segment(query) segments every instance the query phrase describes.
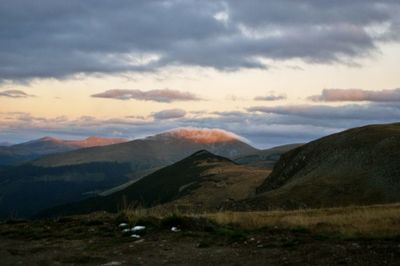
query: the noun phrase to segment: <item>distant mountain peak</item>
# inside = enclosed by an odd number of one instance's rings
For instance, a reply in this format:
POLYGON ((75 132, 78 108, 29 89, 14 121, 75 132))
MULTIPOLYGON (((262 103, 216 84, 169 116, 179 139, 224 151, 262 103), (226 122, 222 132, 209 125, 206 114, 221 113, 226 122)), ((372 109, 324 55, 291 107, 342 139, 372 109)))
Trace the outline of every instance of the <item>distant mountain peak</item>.
POLYGON ((106 138, 93 135, 91 136, 89 136, 84 140, 93 141, 108 139, 112 139, 110 138, 106 138))
POLYGON ((56 138, 51 136, 47 136, 43 137, 37 140, 40 141, 56 141, 60 140, 56 138))
POLYGON ((49 153, 53 153, 54 149, 58 149, 60 151, 67 151, 73 149, 84 148, 89 147, 102 146, 120 143, 129 141, 127 139, 121 138, 110 138, 93 136, 89 136, 88 138, 81 140, 66 140, 60 139, 50 136, 46 136, 41 138, 22 143, 14 145, 14 147, 22 147, 28 145, 45 145, 47 150, 50 147, 47 145, 54 145, 49 153))
POLYGON ((207 144, 235 141, 236 140, 243 140, 243 138, 231 132, 220 129, 196 128, 192 128, 180 128, 174 129, 170 131, 159 134, 154 136, 156 138, 166 138, 170 137, 180 139, 184 139, 193 141, 198 143, 207 144))
POLYGON ((216 156, 210 152, 206 150, 201 150, 197 152, 195 152, 195 153, 191 155, 193 157, 206 155, 209 156, 216 156))
POLYGON ((235 164, 237 164, 236 163, 225 157, 220 156, 208 151, 209 150, 202 149, 204 150, 200 150, 187 157, 185 160, 209 160, 209 159, 222 162, 229 162, 235 164))
POLYGON ((128 141, 127 139, 121 138, 111 138, 95 136, 92 135, 83 140, 69 141, 65 141, 71 144, 76 145, 82 147, 87 147, 102 146, 107 145, 120 143, 128 141))
POLYGON ((0 142, 0 146, 5 147, 11 146, 14 144, 10 142, 0 142))

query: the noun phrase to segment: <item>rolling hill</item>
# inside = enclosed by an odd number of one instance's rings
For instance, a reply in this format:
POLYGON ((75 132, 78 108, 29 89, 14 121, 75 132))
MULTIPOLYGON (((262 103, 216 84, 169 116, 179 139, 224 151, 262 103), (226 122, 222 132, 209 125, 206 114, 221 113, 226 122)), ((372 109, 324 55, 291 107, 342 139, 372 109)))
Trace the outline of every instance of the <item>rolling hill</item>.
POLYGON ((20 163, 26 161, 32 160, 41 156, 51 154, 59 153, 85 148, 98 146, 102 146, 125 142, 127 141, 127 139, 119 138, 105 138, 99 137, 91 136, 82 140, 65 140, 59 139, 52 137, 44 137, 39 139, 26 142, 18 144, 6 146, 0 146, 0 165, 8 165, 20 163))
POLYGON ((41 213, 41 216, 49 216, 88 213, 102 210, 113 212, 129 207, 150 207, 161 204, 171 204, 183 208, 207 210, 214 209, 218 209, 228 201, 236 201, 244 199, 254 195, 256 188, 263 182, 265 175, 270 171, 245 166, 241 166, 226 158, 215 155, 207 151, 202 150, 176 163, 161 169, 141 179, 122 190, 109 195, 92 198, 79 202, 56 207, 41 213))
MULTIPOLYGON (((57 205, 80 200, 110 190, 117 191, 133 182, 137 179, 151 173, 160 168, 176 162, 193 153, 204 148, 208 148, 221 154, 233 156, 256 152, 256 149, 241 141, 239 137, 221 130, 189 129, 180 129, 141 139, 107 146, 86 148, 68 152, 49 155, 38 159, 33 162, 11 167, 0 168, 0 216, 30 216, 41 210, 57 205), (108 166, 112 171, 107 171, 108 166)), ((38 143, 30 143, 31 148, 33 144, 41 146, 53 144, 55 141, 47 141, 38 143)))
POLYGON ((34 165, 46 167, 50 167, 79 164, 83 163, 111 161, 115 162, 130 163, 132 168, 132 178, 134 179, 148 174, 160 168, 176 162, 199 150, 204 149, 224 157, 233 158, 257 152, 258 150, 242 141, 240 137, 228 132, 216 129, 205 129, 182 128, 148 137, 143 139, 138 139, 128 142, 109 146, 84 149, 43 157, 33 162, 34 165))
POLYGON ((279 159, 281 155, 300 146, 304 144, 287 144, 289 145, 284 145, 258 151, 253 154, 249 154, 241 157, 235 158, 234 161, 240 164, 252 166, 262 168, 272 169, 275 164, 279 159))
POLYGON ((244 201, 241 209, 265 209, 284 208, 288 209, 297 208, 310 208, 356 205, 364 205, 396 202, 400 202, 400 123, 383 125, 372 125, 351 129, 316 140, 283 154, 275 166, 273 171, 257 190, 258 195, 252 199, 244 201))

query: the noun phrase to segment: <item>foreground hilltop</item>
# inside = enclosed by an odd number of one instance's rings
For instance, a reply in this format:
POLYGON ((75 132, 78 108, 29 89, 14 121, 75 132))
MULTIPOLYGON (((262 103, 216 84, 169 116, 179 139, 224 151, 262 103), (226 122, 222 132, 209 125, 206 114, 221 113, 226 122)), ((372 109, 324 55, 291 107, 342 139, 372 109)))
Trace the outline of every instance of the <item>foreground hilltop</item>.
POLYGON ((205 150, 202 150, 176 163, 161 169, 141 179, 121 190, 106 196, 101 196, 89 199, 79 202, 60 206, 42 213, 41 216, 53 216, 88 213, 96 211, 101 211, 116 212, 122 209, 138 207, 150 207, 162 204, 168 204, 191 210, 216 210, 228 201, 235 201, 242 200, 254 195, 256 189, 262 182, 265 176, 270 171, 239 165, 226 158, 215 155, 205 150))
POLYGON ((276 164, 272 173, 258 189, 258 197, 248 200, 245 208, 265 209, 273 208, 324 207, 332 206, 361 205, 394 202, 400 202, 400 123, 383 125, 371 125, 348 130, 319 139, 283 154, 276 164))

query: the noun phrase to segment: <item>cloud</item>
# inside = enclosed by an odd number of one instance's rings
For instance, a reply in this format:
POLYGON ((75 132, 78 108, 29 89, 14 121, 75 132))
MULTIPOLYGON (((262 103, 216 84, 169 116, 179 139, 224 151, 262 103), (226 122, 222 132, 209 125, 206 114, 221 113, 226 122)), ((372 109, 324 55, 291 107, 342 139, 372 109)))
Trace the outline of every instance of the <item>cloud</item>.
POLYGON ((385 90, 375 91, 359 89, 324 89, 320 95, 309 96, 309 99, 313 101, 335 102, 350 101, 359 101, 382 102, 400 102, 400 88, 390 90, 385 90))
POLYGON ((282 94, 281 95, 277 95, 271 94, 270 95, 264 96, 258 96, 254 98, 254 100, 259 101, 274 101, 283 100, 287 99, 287 96, 282 94))
POLYGON ((28 94, 23 91, 19 90, 6 90, 4 91, 0 91, 0 97, 18 98, 23 98, 36 97, 33 95, 28 94))
POLYGON ((303 105, 255 106, 241 111, 211 112, 203 111, 186 113, 182 110, 164 110, 145 117, 136 116, 107 118, 100 118, 89 116, 84 116, 72 119, 64 116, 56 117, 43 117, 21 112, 0 112, 0 139, 14 143, 49 135, 64 138, 81 138, 93 135, 125 137, 131 139, 143 137, 178 128, 192 127, 199 128, 219 128, 239 135, 250 141, 256 147, 263 148, 292 143, 307 142, 329 134, 341 131, 345 129, 369 124, 392 123, 399 121, 400 113, 400 104, 367 103, 365 104, 346 104, 338 106, 308 104, 303 105))
POLYGON ((274 106, 257 106, 246 109, 251 112, 259 112, 264 113, 308 118, 315 119, 327 119, 331 120, 340 119, 348 120, 361 119, 366 120, 392 118, 400 117, 400 109, 391 106, 350 104, 349 105, 339 106, 317 105, 296 105, 274 106))
POLYGON ((112 90, 108 90, 104 92, 96 94, 91 95, 92 97, 113 99, 124 100, 134 99, 139 100, 150 101, 163 102, 167 103, 177 101, 196 101, 201 100, 201 98, 192 93, 179 91, 175 90, 166 89, 160 90, 151 90, 147 91, 137 90, 114 89, 112 90))
POLYGON ((186 113, 186 111, 181 109, 167 109, 169 110, 164 110, 157 112, 153 114, 153 117, 158 120, 164 120, 175 119, 185 117, 186 113))
POLYGON ((0 80, 29 80, 35 78, 62 78, 84 74, 114 74, 130 72, 150 72, 173 66, 183 67, 192 66, 211 68, 228 71, 250 68, 268 69, 264 59, 279 61, 295 59, 313 63, 352 63, 359 58, 369 57, 379 50, 378 45, 383 42, 399 41, 400 26, 400 3, 396 0, 363 0, 343 1, 339 4, 333 1, 305 0, 254 0, 250 2, 239 0, 172 1, 168 0, 146 1, 71 0, 67 1, 42 0, 40 5, 30 0, 2 0, 0 4, 0 30, 5 33, 0 35, 0 80))

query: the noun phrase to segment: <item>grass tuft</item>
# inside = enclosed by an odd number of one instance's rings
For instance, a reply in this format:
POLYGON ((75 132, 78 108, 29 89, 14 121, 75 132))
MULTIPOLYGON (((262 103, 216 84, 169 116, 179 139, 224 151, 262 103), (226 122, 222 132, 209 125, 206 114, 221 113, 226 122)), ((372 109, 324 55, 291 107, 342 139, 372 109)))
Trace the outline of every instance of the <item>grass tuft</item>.
POLYGON ((214 221, 218 224, 225 225, 235 224, 241 228, 253 230, 267 227, 272 228, 287 229, 305 233, 309 232, 317 234, 324 234, 335 235, 346 238, 358 238, 362 237, 369 238, 392 238, 400 236, 400 204, 389 204, 387 205, 378 205, 338 208, 285 211, 253 212, 223 212, 207 214, 206 217, 214 221))

